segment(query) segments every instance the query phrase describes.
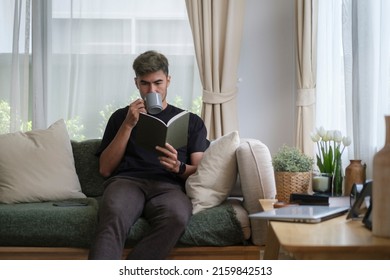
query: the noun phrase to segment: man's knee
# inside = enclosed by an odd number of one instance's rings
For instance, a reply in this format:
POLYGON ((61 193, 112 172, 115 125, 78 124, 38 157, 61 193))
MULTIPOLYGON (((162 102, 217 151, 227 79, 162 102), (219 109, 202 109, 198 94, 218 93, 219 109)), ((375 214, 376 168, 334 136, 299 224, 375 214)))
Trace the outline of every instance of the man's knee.
POLYGON ((188 224, 192 214, 192 209, 191 204, 184 203, 186 204, 180 206, 180 202, 179 204, 175 204, 176 207, 174 207, 169 212, 166 218, 167 218, 167 222, 172 226, 179 228, 184 229, 187 225, 188 224))

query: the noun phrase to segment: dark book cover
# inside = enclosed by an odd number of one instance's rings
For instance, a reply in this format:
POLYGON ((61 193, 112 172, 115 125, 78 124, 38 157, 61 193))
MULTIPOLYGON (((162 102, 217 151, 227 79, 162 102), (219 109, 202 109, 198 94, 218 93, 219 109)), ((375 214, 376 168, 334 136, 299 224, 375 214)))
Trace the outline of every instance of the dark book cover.
POLYGON ((290 196, 290 203, 292 203, 302 205, 325 205, 325 206, 329 205, 329 197, 327 196, 319 196, 307 194, 293 193, 290 196))
POLYGON ((136 144, 146 149, 155 151, 155 147, 158 146, 164 147, 166 142, 171 145, 176 149, 180 148, 187 145, 188 130, 189 118, 190 113, 188 111, 184 111, 171 118, 166 125, 162 120, 161 120, 151 115, 141 113, 137 125, 136 144))

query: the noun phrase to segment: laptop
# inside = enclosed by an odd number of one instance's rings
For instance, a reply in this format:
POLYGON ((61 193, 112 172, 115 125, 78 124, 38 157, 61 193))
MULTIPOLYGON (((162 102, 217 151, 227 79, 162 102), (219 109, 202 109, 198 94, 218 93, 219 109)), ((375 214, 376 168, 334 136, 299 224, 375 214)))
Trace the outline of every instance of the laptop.
POLYGON ((275 209, 267 211, 250 214, 249 217, 255 219, 263 219, 277 221, 295 222, 306 223, 318 223, 341 215, 345 213, 349 210, 349 206, 344 206, 334 207, 318 205, 298 205, 296 206, 289 206, 275 209))

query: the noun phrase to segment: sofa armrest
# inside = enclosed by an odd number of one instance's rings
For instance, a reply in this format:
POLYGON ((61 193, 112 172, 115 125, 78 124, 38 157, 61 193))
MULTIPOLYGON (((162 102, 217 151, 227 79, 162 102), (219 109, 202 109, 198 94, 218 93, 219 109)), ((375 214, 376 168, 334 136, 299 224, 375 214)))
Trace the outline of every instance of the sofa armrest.
MULTIPOLYGON (((255 139, 241 139, 241 142, 236 152, 238 168, 244 200, 243 204, 245 209, 251 214, 256 212, 263 211, 259 203, 259 199, 273 199, 276 195, 276 189, 274 173, 270 151, 266 145, 260 141, 255 139)), ((266 240, 268 225, 267 221, 263 220, 251 220, 251 240, 256 245, 264 245, 266 240)))

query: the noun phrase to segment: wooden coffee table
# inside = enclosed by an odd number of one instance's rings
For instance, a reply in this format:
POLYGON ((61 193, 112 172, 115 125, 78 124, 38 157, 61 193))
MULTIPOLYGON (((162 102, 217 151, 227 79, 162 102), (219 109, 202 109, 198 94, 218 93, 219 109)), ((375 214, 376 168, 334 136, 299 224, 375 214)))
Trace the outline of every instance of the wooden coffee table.
POLYGON ((278 259, 280 247, 297 259, 318 259, 322 260, 331 259, 331 260, 342 259, 348 260, 353 259, 390 259, 390 238, 381 238, 373 236, 371 231, 364 226, 361 220, 347 220, 345 215, 315 224, 270 221, 269 226, 267 240, 264 255, 264 259, 278 259))

